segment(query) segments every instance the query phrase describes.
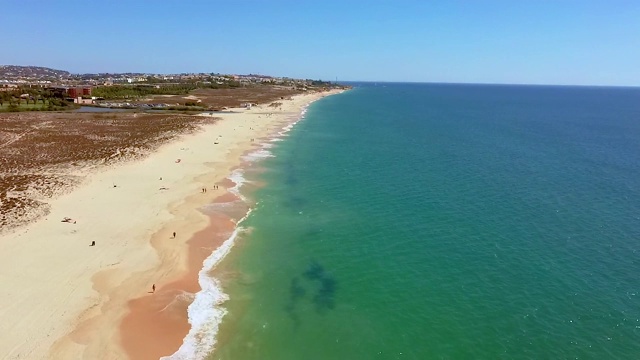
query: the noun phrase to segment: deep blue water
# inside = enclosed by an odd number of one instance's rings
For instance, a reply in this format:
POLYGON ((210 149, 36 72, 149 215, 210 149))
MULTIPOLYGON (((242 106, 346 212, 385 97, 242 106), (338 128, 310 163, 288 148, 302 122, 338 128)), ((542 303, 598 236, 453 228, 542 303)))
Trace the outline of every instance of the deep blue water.
POLYGON ((227 284, 229 314, 222 324, 223 339, 212 358, 231 359, 465 359, 526 358, 631 359, 640 357, 640 89, 624 88, 419 84, 359 84, 354 90, 318 101, 284 141, 273 150, 275 157, 264 162, 265 171, 257 178, 267 184, 253 195, 260 204, 246 223, 253 228, 223 266, 240 274, 227 284))

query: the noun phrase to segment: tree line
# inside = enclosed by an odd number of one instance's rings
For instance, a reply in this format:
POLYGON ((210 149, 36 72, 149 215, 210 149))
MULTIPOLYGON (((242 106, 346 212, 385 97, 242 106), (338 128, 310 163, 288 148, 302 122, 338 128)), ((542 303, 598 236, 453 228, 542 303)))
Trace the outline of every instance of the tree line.
POLYGON ((0 91, 0 107, 4 107, 4 104, 8 104, 6 111, 14 112, 26 110, 40 110, 51 111, 66 110, 75 106, 63 99, 59 98, 48 89, 24 87, 9 91, 0 91), (23 101, 25 105, 33 104, 34 107, 28 108, 22 107, 23 101), (38 103, 42 103, 41 107, 35 107, 38 103))

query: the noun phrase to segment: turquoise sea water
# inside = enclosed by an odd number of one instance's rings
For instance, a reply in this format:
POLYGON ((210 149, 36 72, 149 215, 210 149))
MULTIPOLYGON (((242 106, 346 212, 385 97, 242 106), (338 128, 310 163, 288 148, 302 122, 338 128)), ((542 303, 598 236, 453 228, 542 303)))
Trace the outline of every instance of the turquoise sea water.
POLYGON ((481 359, 512 358, 551 359, 640 359, 640 89, 614 88, 409 84, 362 84, 351 91, 316 102, 286 138, 271 149, 274 156, 262 162, 262 171, 249 176, 265 185, 248 195, 260 203, 244 225, 253 229, 244 235, 218 270, 230 300, 223 305, 229 310, 223 321, 213 359, 481 359))

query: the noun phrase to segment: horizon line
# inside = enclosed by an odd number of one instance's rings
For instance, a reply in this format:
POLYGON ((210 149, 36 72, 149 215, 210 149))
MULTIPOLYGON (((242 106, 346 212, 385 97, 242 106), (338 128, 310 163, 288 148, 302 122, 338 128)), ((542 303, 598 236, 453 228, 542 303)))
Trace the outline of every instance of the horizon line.
POLYGON ((347 83, 380 83, 403 84, 423 84, 446 85, 482 85, 505 86, 543 86, 566 87, 612 87, 635 88, 640 88, 640 85, 614 85, 592 84, 558 84, 536 83, 507 83, 475 82, 458 82, 436 81, 400 81, 378 80, 340 80, 338 83, 342 82, 347 83))

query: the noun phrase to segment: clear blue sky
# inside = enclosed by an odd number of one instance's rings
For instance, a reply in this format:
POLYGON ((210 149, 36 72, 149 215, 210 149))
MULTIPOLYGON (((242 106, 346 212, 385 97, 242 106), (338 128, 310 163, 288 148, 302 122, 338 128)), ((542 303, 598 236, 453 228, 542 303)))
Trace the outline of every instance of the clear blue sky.
POLYGON ((434 1, 265 0, 155 1, 33 1, 4 1, 0 8, 0 27, 4 30, 0 46, 0 64, 48 66, 77 73, 94 72, 147 72, 168 73, 191 72, 251 73, 330 80, 409 81, 440 82, 620 85, 640 86, 640 1, 498 0, 434 1))

